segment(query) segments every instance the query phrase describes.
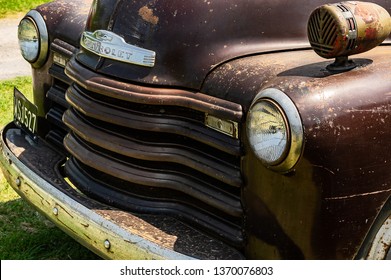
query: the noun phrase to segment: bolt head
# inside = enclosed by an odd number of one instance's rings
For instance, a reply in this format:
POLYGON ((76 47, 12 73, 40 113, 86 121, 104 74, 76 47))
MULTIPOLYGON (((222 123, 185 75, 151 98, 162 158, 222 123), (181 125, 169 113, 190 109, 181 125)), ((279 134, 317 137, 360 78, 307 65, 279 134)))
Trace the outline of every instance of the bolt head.
POLYGON ((53 209, 53 213, 56 217, 58 215, 59 211, 57 207, 54 207, 53 209))
POLYGON ((21 185, 21 180, 18 176, 18 178, 16 178, 15 182, 18 187, 22 186, 21 185))
POLYGON ((106 249, 110 249, 111 245, 109 240, 105 240, 104 242, 104 246, 106 249))
POLYGON ((217 125, 220 130, 223 128, 223 124, 221 120, 218 120, 218 121, 217 125))

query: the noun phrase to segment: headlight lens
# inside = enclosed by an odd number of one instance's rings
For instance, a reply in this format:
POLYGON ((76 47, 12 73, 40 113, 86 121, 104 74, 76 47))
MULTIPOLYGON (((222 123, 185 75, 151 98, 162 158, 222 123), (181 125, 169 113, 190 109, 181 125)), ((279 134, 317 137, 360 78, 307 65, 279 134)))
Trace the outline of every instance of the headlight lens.
POLYGON ((32 9, 21 21, 18 28, 18 34, 19 44, 21 51, 22 55, 33 67, 37 68, 41 66, 46 62, 48 54, 48 34, 45 21, 44 20, 40 13, 32 9))
POLYGON ((39 35, 37 28, 34 22, 29 18, 25 18, 21 20, 19 25, 18 34, 19 44, 21 51, 22 55, 27 61, 31 63, 37 60, 39 53, 40 48, 39 35))
POLYGON ((280 108, 272 100, 265 99, 258 102, 252 107, 249 115, 248 128, 248 133, 249 141, 254 150, 255 154, 268 165, 275 165, 281 162, 288 149, 289 135, 287 124, 284 116, 280 108))
POLYGON ((300 157, 302 152, 304 143, 303 138, 303 128, 300 116, 296 107, 290 98, 283 92, 277 89, 270 88, 260 92, 255 98, 250 108, 247 118, 247 134, 249 143, 255 154, 262 162, 265 166, 276 171, 285 173, 293 169, 300 157))

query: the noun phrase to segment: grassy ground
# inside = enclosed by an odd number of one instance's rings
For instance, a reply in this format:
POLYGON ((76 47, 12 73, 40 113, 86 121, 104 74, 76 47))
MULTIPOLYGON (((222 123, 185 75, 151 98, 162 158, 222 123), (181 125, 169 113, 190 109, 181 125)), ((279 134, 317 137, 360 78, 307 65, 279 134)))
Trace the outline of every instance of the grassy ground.
POLYGON ((13 112, 12 113, 13 93, 13 88, 16 87, 22 91, 28 99, 32 100, 32 96, 31 77, 19 77, 11 80, 0 81, 0 126, 1 128, 6 124, 12 120, 12 116, 13 112))
POLYGON ((0 18, 2 18, 13 15, 13 14, 22 12, 26 12, 30 9, 36 6, 50 1, 38 0, 12 0, 14 1, 6 0, 0 0, 0 18))
MULTIPOLYGON (((0 260, 11 259, 15 260, 26 259, 97 259, 98 257, 73 240, 34 210, 24 201, 19 197, 7 183, 0 170, 0 260)), ((17 86, 31 101, 32 94, 31 85, 31 78, 26 77, 22 77, 7 81, 0 81, 0 129, 12 119, 13 86, 17 86)))

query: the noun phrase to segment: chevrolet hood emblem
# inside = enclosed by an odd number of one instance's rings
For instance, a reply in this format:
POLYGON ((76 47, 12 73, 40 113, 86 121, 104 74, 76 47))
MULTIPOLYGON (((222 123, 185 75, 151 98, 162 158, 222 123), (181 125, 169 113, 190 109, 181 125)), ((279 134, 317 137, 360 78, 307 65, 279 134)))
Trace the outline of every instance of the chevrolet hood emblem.
POLYGON ((94 32, 83 32, 81 39, 81 46, 87 50, 99 56, 127 63, 149 67, 154 67, 156 54, 154 51, 149 50, 142 48, 126 43, 124 39, 118 35, 112 32, 105 30, 97 30, 94 32))

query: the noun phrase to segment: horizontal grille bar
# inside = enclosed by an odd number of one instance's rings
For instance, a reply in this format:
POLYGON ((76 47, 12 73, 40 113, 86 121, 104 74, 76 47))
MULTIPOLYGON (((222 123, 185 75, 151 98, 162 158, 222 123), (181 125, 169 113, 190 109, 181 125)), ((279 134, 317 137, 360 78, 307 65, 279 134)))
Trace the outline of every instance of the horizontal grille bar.
POLYGON ((111 158, 101 150, 94 149, 86 143, 72 134, 68 134, 64 141, 64 145, 71 154, 86 165, 126 181, 132 182, 136 184, 154 187, 171 189, 188 195, 206 203, 216 208, 233 216, 241 216, 242 212, 240 202, 229 194, 222 191, 207 183, 191 177, 178 171, 169 170, 162 167, 154 169, 133 165, 133 163, 121 161, 116 158, 111 158))
POLYGON ((67 163, 65 167, 66 172, 73 183, 79 186, 84 193, 91 197, 101 201, 106 201, 109 196, 113 206, 130 211, 134 213, 168 215, 184 221, 188 224, 197 228, 202 228, 211 234, 216 235, 230 244, 236 247, 242 247, 244 243, 244 239, 242 234, 240 225, 226 222, 218 211, 210 212, 209 208, 201 203, 191 203, 178 193, 169 193, 165 192, 160 198, 153 198, 149 197, 150 190, 143 193, 135 190, 138 186, 133 186, 131 196, 124 188, 125 183, 117 179, 112 179, 110 184, 105 183, 107 180, 106 176, 89 167, 84 165, 72 157, 67 163))
POLYGON ((87 92, 75 85, 68 89, 66 95, 66 99, 71 106, 91 118, 128 128, 164 133, 169 133, 179 135, 193 139, 214 147, 224 152, 237 156, 241 155, 241 148, 237 140, 208 128, 202 123, 197 123, 192 120, 182 118, 179 116, 170 116, 166 114, 152 114, 143 110, 128 110, 125 103, 124 107, 113 106, 112 104, 95 99, 96 95, 87 92))
POLYGON ((133 137, 126 137, 117 135, 103 130, 102 126, 97 127, 90 123, 73 110, 68 110, 65 114, 63 118, 64 123, 75 133, 84 140, 102 148, 122 155, 143 160, 175 163, 187 166, 232 186, 241 187, 242 181, 240 178, 240 171, 234 166, 226 163, 210 155, 186 146, 172 143, 166 143, 159 141, 151 142, 155 139, 151 139, 147 142, 138 140, 133 137))
POLYGON ((177 89, 155 88, 136 85, 123 82, 119 82, 108 78, 83 67, 72 58, 66 68, 65 73, 74 81, 89 91, 117 99, 141 104, 158 105, 162 106, 167 105, 184 107, 210 114, 226 119, 239 122, 242 118, 242 109, 241 105, 200 93, 177 89), (78 78, 83 76, 83 79, 78 78))

